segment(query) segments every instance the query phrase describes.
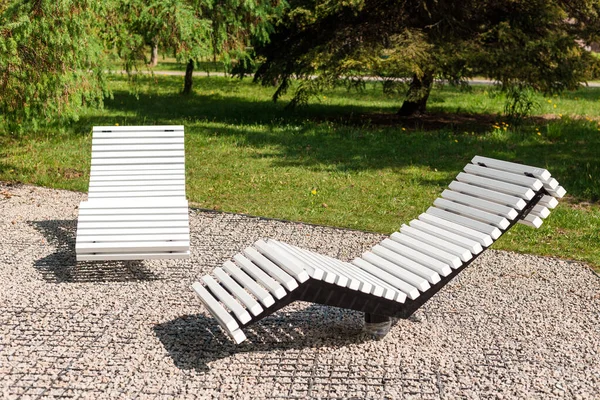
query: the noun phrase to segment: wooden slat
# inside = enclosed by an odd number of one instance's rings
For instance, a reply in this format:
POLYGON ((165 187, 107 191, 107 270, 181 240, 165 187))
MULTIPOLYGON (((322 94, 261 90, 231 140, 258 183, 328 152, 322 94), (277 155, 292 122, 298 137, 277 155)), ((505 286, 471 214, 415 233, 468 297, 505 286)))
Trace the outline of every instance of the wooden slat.
POLYGON ((111 125, 106 126, 93 126, 93 132, 96 133, 110 131, 117 133, 120 132, 137 132, 142 131, 146 132, 165 131, 173 131, 177 132, 179 131, 182 136, 184 129, 184 125, 151 125, 137 126, 129 125, 123 126, 111 125))
POLYGON ((458 256, 436 247, 432 246, 405 234, 395 232, 389 238, 395 241, 443 262, 448 264, 453 268, 457 268, 462 265, 462 261, 458 256))
POLYGON ((186 234, 189 238, 189 227, 184 227, 147 228, 123 228, 109 229, 105 228, 103 229, 89 229, 78 227, 77 234, 78 239, 82 238, 86 241, 85 236, 93 236, 95 235, 100 236, 121 235, 119 234, 128 235, 157 235, 164 234, 171 235, 186 234))
POLYGON ((469 206, 491 213, 499 215, 509 220, 513 220, 518 216, 518 212, 514 208, 506 206, 476 197, 449 190, 444 190, 441 196, 442 198, 460 203, 469 206))
POLYGON ((464 263, 472 259, 473 255, 467 248, 453 243, 422 231, 403 224, 400 230, 402 234, 405 234, 414 238, 414 239, 435 247, 459 257, 464 263))
POLYGON ((517 221, 518 223, 532 227, 537 229, 538 228, 543 224, 543 220, 537 216, 535 215, 529 214, 523 219, 521 219, 517 221))
POLYGON ((201 283, 196 282, 191 285, 193 289, 199 297, 202 302, 217 321, 224 329, 227 333, 231 335, 235 342, 239 344, 247 338, 239 328, 239 325, 231 315, 225 309, 204 287, 201 283))
POLYGON ((109 194, 123 192, 127 192, 132 193, 136 192, 159 191, 183 191, 186 189, 179 184, 167 185, 154 185, 148 182, 137 185, 129 185, 107 186, 90 186, 90 192, 99 193, 105 193, 109 194))
POLYGON ((185 172, 185 167, 183 159, 177 162, 163 165, 155 163, 152 163, 122 166, 123 165, 91 165, 91 174, 103 175, 107 174, 109 175, 113 174, 117 175, 122 174, 142 174, 151 173, 148 171, 152 171, 157 174, 179 172, 185 172))
POLYGON ((135 132, 133 131, 124 133, 118 132, 94 132, 93 137, 106 139, 111 138, 158 138, 181 137, 183 133, 178 131, 172 132, 164 132, 158 131, 154 132, 150 131, 139 131, 135 132))
MULTIPOLYGON (((377 276, 390 284, 396 289, 404 293, 412 300, 416 299, 419 295, 419 288, 400 278, 394 274, 390 273, 387 269, 396 270, 394 269, 401 270, 401 269, 390 264, 376 255, 366 252, 360 258, 372 267, 367 271, 370 273, 377 276), (381 268, 383 264, 388 268, 381 268)), ((417 282, 417 285, 424 289, 429 285, 425 279, 419 277, 415 277, 412 273, 412 281, 417 282)), ((403 272, 405 276, 409 274, 408 270, 403 272)), ((363 267, 361 264, 357 266, 363 267)))
POLYGON ((550 179, 551 175, 547 170, 540 168, 519 164, 480 156, 475 156, 471 161, 473 164, 484 165, 484 166, 528 176, 532 176, 541 180, 544 182, 550 179))
POLYGON ((517 210, 522 210, 527 205, 526 201, 519 197, 509 195, 500 192, 461 182, 454 181, 450 183, 449 188, 454 191, 466 194, 513 208, 517 210))
POLYGON ((134 260, 157 259, 186 259, 190 257, 190 251, 180 252, 162 252, 144 251, 146 252, 124 253, 101 253, 97 254, 93 253, 77 253, 77 261, 100 261, 123 260, 134 260))
POLYGON ((149 165, 154 164, 158 165, 162 167, 171 164, 181 164, 184 158, 177 156, 170 156, 160 157, 150 157, 138 158, 134 157, 130 158, 92 158, 92 165, 96 167, 101 166, 112 166, 118 169, 130 169, 134 165, 138 165, 146 167, 149 165))
POLYGON ((553 209, 558 205, 558 201, 554 197, 547 195, 546 195, 542 197, 538 203, 538 205, 542 205, 550 209, 553 209))
POLYGON ((110 222, 145 221, 151 220, 154 221, 188 221, 188 214, 176 213, 169 214, 155 214, 150 216, 146 215, 79 215, 79 222, 110 222))
POLYGON ((542 180, 535 178, 496 169, 484 167, 472 164, 469 164, 464 167, 465 172, 489 178, 527 187, 535 191, 540 190, 543 186, 542 180))
POLYGON ((129 242, 142 242, 149 241, 147 242, 166 241, 189 241, 189 234, 177 234, 169 233, 167 234, 135 235, 120 234, 110 235, 78 235, 77 243, 96 242, 108 243, 111 242, 120 242, 124 243, 129 242))
POLYGON ((275 301, 271 294, 266 289, 261 286, 231 261, 226 261, 223 265, 223 269, 239 283, 243 287, 251 293, 267 308, 273 305, 275 301))
POLYGON ((410 222, 409 225, 414 228, 447 241, 466 248, 473 254, 480 254, 483 250, 482 245, 478 242, 474 240, 439 227, 438 227, 416 219, 410 222))
POLYGON ((159 208, 188 207, 188 203, 185 198, 167 199, 149 197, 146 199, 141 198, 133 199, 118 199, 92 200, 81 202, 79 206, 79 210, 86 209, 110 209, 115 208, 119 209, 124 208, 130 208, 134 209, 145 208, 159 208))
POLYGON ((159 228, 182 227, 186 227, 189 225, 188 221, 143 221, 139 222, 95 222, 91 223, 87 222, 78 222, 78 229, 102 229, 106 228, 110 229, 123 228, 159 228))
POLYGON ((219 280, 221 285, 227 289, 238 300, 249 310, 252 315, 257 316, 262 313, 263 309, 259 303, 224 271, 222 268, 218 267, 213 270, 214 274, 219 280))
POLYGON ((241 254, 236 254, 233 258, 235 262, 243 271, 254 279, 272 293, 276 298, 280 299, 286 295, 287 293, 281 284, 276 281, 248 259, 241 254))
POLYGON ((538 216, 543 219, 547 218, 549 216, 550 212, 548 208, 542 205, 537 204, 539 205, 534 206, 530 212, 537 216, 538 216))
POLYGON ((105 159, 114 159, 119 161, 124 164, 131 160, 147 158, 151 157, 180 159, 185 156, 184 150, 158 150, 154 151, 105 151, 92 153, 92 163, 105 159))
POLYGON ((268 241, 275 244, 283 250, 290 253, 304 263, 304 268, 309 274, 311 278, 318 280, 322 280, 328 283, 335 283, 338 277, 337 275, 322 267, 321 265, 315 263, 305 254, 301 252, 292 246, 291 246, 286 243, 271 239, 268 241))
MULTIPOLYGON (((351 263, 383 282, 383 286, 385 290, 382 297, 389 300, 394 300, 400 303, 405 303, 407 295, 386 279, 389 278, 393 281, 397 278, 378 267, 375 266, 361 258, 355 258, 351 263)), ((412 296, 419 297, 419 290, 413 286, 410 292, 412 296)))
POLYGON ((133 243, 127 242, 114 242, 103 243, 105 242, 96 243, 80 242, 76 243, 76 251, 84 253, 116 253, 139 252, 145 250, 151 250, 154 252, 179 251, 187 251, 189 248, 189 241, 157 241, 153 242, 149 241, 147 242, 137 242, 133 243))
POLYGON ((434 201, 434 205, 439 208, 447 211, 451 211, 457 214, 483 222, 487 224, 494 225, 503 230, 507 229, 510 223, 506 218, 477 209, 458 203, 444 199, 439 198, 434 201))
POLYGON ((476 175, 461 172, 457 175, 456 180, 462 182, 471 184, 492 190, 497 191, 514 196, 520 197, 526 200, 530 200, 535 196, 535 192, 527 187, 520 186, 483 177, 476 175))
POLYGON ((181 197, 185 196, 185 191, 181 190, 172 190, 164 191, 158 190, 154 191, 148 190, 146 191, 138 191, 116 192, 92 192, 88 194, 89 199, 102 198, 109 198, 113 199, 118 198, 145 197, 181 197))
POLYGON ((559 186, 556 190, 548 189, 550 188, 545 188, 548 193, 553 196, 558 198, 562 198, 566 194, 566 190, 561 186, 559 186))
POLYGON ((262 240, 260 240, 253 244, 261 253, 283 269, 300 283, 302 283, 309 279, 309 275, 305 269, 303 264, 283 253, 277 248, 262 240))
POLYGON ((371 250, 372 253, 387 260, 388 261, 401 267, 406 270, 415 274, 427 280, 431 285, 438 283, 441 279, 439 274, 435 271, 419 263, 400 254, 386 248, 380 245, 375 245, 371 250))
POLYGON ((155 176, 155 180, 147 180, 149 179, 141 180, 137 179, 129 181, 113 180, 115 179, 101 181, 97 180, 90 181, 89 189, 93 189, 92 188, 100 190, 104 188, 115 188, 115 190, 123 190, 123 186, 132 189, 140 187, 161 187, 170 188, 180 186, 183 190, 185 187, 185 179, 159 179, 155 176))
POLYGON ((440 228, 450 231, 454 233, 479 242, 481 246, 487 247, 493 244, 493 238, 489 235, 462 225, 427 213, 423 213, 418 218, 422 221, 440 228))
POLYGON ((136 182, 154 181, 156 180, 173 182, 174 181, 179 181, 179 184, 185 185, 185 175, 183 171, 177 174, 167 171, 147 171, 146 173, 134 175, 123 175, 111 174, 101 175, 95 174, 90 176, 90 187, 92 183, 97 186, 104 183, 113 183, 117 186, 117 182, 131 183, 136 182))
POLYGON ((491 236, 495 240, 499 238, 502 232, 495 226, 484 223, 467 217, 456 214, 433 207, 430 207, 426 212, 426 213, 446 220, 481 232, 491 236))
POLYGON ((390 239, 384 239, 381 243, 382 246, 403 256, 413 260, 435 271, 442 276, 448 276, 452 271, 450 265, 404 245, 390 239))
POLYGON ((79 216, 120 215, 149 215, 166 214, 171 215, 175 214, 188 215, 188 211, 186 208, 178 207, 159 207, 155 208, 104 208, 100 209, 96 208, 84 208, 79 210, 79 216))
POLYGON ((213 295, 230 310, 232 311, 239 322, 243 325, 249 322, 252 318, 247 310, 234 298, 220 285, 209 275, 206 275, 200 278, 208 288, 213 295))
POLYGON ((115 154, 124 153, 141 152, 143 153, 148 152, 148 153, 156 151, 172 151, 177 150, 184 151, 184 144, 158 143, 160 144, 147 144, 138 143, 134 144, 92 144, 92 152, 95 154, 102 152, 103 153, 111 153, 115 152, 115 154))
POLYGON ((280 283, 289 291, 291 291, 298 287, 298 283, 292 276, 287 273, 282 269, 252 248, 247 248, 242 252, 247 258, 280 283))
POLYGON ((125 138, 121 137, 117 138, 92 138, 92 146, 97 145, 127 145, 150 144, 184 144, 184 138, 182 134, 181 137, 158 137, 150 138, 146 137, 140 138, 125 138))

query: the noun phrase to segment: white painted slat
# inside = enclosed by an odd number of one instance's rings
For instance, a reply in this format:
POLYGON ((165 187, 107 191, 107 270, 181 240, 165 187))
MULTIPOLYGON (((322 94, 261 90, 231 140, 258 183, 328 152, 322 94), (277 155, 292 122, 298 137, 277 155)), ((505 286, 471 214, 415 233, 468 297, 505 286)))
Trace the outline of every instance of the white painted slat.
POLYGON ((462 225, 458 223, 429 214, 424 213, 418 216, 421 221, 452 232, 457 234, 479 242, 483 246, 488 247, 493 244, 493 238, 489 235, 462 225))
POLYGON ((488 212, 499 215, 510 220, 514 219, 518 216, 518 212, 514 208, 506 206, 476 197, 449 190, 444 190, 441 196, 442 198, 463 204, 488 212))
POLYGON ((170 235, 186 234, 189 238, 189 227, 182 227, 174 228, 170 227, 164 228, 135 228, 97 229, 99 228, 89 229, 78 227, 77 233, 77 237, 86 240, 85 236, 95 236, 126 235, 159 235, 163 234, 170 235))
POLYGON ((134 209, 145 208, 172 208, 185 207, 187 210, 188 204, 186 198, 166 199, 150 197, 146 199, 141 198, 135 199, 120 199, 92 200, 81 202, 79 206, 79 210, 87 209, 130 208, 134 209))
POLYGON ((429 284, 426 280, 411 273, 391 263, 372 253, 366 252, 360 257, 379 271, 368 271, 383 279, 397 289, 406 294, 409 298, 414 300, 419 294, 419 289, 422 291, 429 289, 429 284), (404 279, 398 277, 398 273, 404 277, 404 279), (389 271, 391 270, 397 273, 395 274, 389 271), (408 282, 406 279, 410 280, 412 282, 408 282))
POLYGON ((553 197, 548 195, 544 195, 540 200, 537 205, 542 205, 550 209, 554 209, 558 204, 558 201, 553 197))
POLYGON ((451 267, 455 269, 462 266, 462 261, 458 256, 438 248, 425 243, 410 236, 395 231, 390 237, 390 239, 423 253, 450 265, 451 267))
POLYGON ((117 132, 130 132, 145 131, 149 132, 160 131, 182 131, 179 133, 183 135, 184 125, 150 125, 138 126, 128 125, 124 126, 112 125, 106 126, 93 126, 93 133, 100 132, 110 131, 117 132))
POLYGON ((124 192, 124 191, 134 193, 134 192, 155 191, 181 191, 186 190, 180 185, 175 184, 171 185, 154 185, 150 183, 146 182, 139 185, 132 185, 106 186, 90 186, 90 192, 99 193, 103 192, 109 194, 115 193, 124 192))
POLYGON ((298 287, 298 283, 294 278, 279 267, 263 256, 254 249, 249 247, 243 250, 243 254, 250 260, 268 274, 280 283, 289 291, 291 291, 298 287))
POLYGON ((446 211, 434 207, 430 207, 426 212, 426 213, 446 220, 452 222, 463 225, 469 228, 474 229, 491 236, 495 240, 499 238, 502 232, 495 226, 484 223, 470 218, 446 211))
POLYGON ((269 238, 269 242, 273 242, 275 244, 283 250, 290 253, 304 263, 304 268, 309 274, 313 279, 322 280, 328 283, 335 283, 338 277, 335 273, 333 273, 327 269, 324 269, 322 265, 316 263, 306 254, 300 251, 296 248, 286 243, 277 241, 269 238))
POLYGON ((536 177, 544 182, 550 179, 551 175, 547 170, 540 168, 519 164, 480 156, 476 156, 470 161, 474 164, 484 165, 484 166, 497 169, 520 174, 536 177))
POLYGON ((551 195, 558 198, 562 198, 566 194, 566 190, 561 186, 560 186, 555 190, 554 190, 546 188, 546 191, 551 195))
POLYGON ((110 253, 137 252, 150 249, 154 252, 173 251, 185 251, 189 249, 189 241, 159 241, 149 242, 139 242, 131 243, 127 242, 115 243, 111 242, 107 243, 102 242, 96 243, 80 242, 76 243, 76 250, 79 252, 84 252, 88 253, 92 252, 97 253, 108 252, 110 253))
POLYGON ((110 235, 79 235, 78 233, 77 243, 96 242, 108 243, 111 242, 141 242, 172 241, 189 241, 189 234, 176 234, 171 233, 167 234, 141 235, 128 235, 124 234, 110 235))
POLYGON ((550 212, 548 208, 542 205, 537 204, 539 205, 534 206, 530 212, 538 216, 543 219, 547 218, 550 214, 550 212))
POLYGON ((256 297, 264 306, 268 308, 274 304, 275 300, 271 294, 266 289, 261 286, 231 261, 226 261, 223 265, 223 269, 239 283, 243 287, 256 297))
MULTIPOLYGON (((282 247, 282 251, 287 252, 297 258, 301 261, 306 265, 318 266, 324 273, 324 277, 328 283, 331 276, 334 280, 331 282, 341 287, 346 287, 350 284, 350 280, 344 275, 339 273, 335 268, 331 268, 313 255, 312 253, 305 253, 297 252, 295 249, 282 247)), ((280 244, 270 238, 269 243, 274 243, 279 246, 280 244)))
POLYGON ((523 219, 518 220, 517 222, 521 224, 529 226, 537 229, 538 228, 543 224, 543 220, 537 216, 530 213, 523 219))
MULTIPOLYGON (((199 297, 202 302, 208 309, 222 327, 231 335, 240 327, 237 322, 227 311, 208 291, 200 282, 196 282, 191 285, 193 289, 199 297)), ((235 343, 239 343, 237 339, 235 343)))
POLYGON ((257 316, 262 313, 263 309, 261 305, 236 282, 221 268, 217 266, 213 271, 215 275, 219 280, 221 285, 223 286, 231 293, 249 310, 252 315, 257 316))
POLYGON ((434 205, 439 208, 447 211, 451 211, 464 216, 467 217, 478 220, 487 224, 494 225, 501 229, 505 230, 511 224, 506 218, 477 209, 444 199, 439 198, 434 201, 434 205))
MULTIPOLYGON (((389 300, 394 300, 400 303, 404 303, 406 300, 407 294, 402 291, 387 280, 389 279, 395 282, 397 278, 378 267, 375 266, 361 258, 355 258, 351 263, 377 278, 384 284, 380 285, 385 289, 382 297, 389 300)), ((419 290, 413 286, 409 293, 415 298, 419 296, 419 290)))
POLYGON ((472 259, 473 255, 467 248, 450 242, 444 239, 442 239, 407 225, 402 225, 400 232, 422 242, 442 250, 459 257, 464 263, 472 259))
POLYGON ((154 144, 146 144, 138 143, 129 145, 127 144, 112 144, 108 145, 104 144, 96 144, 92 143, 92 152, 95 154, 102 152, 104 153, 119 152, 116 154, 123 152, 134 152, 159 151, 163 151, 184 150, 184 144, 170 144, 166 143, 154 144))
POLYGON ((245 324, 249 322, 252 318, 247 310, 234 298, 220 285, 209 275, 204 275, 206 276, 201 277, 202 282, 207 286, 214 296, 230 310, 232 311, 237 319, 241 324, 245 324))
POLYGON ((92 146, 97 145, 127 145, 150 144, 184 144, 184 138, 182 134, 181 137, 157 138, 156 137, 152 138, 122 138, 124 137, 105 139, 107 138, 92 138, 92 146))
POLYGON ((544 182, 543 186, 548 189, 552 190, 556 190, 557 189, 559 185, 558 181, 554 178, 550 178, 547 182, 544 182))
POLYGON ((102 166, 122 167, 119 169, 130 169, 134 165, 138 165, 146 167, 151 164, 156 164, 162 166, 173 164, 180 164, 184 161, 182 157, 160 157, 156 157, 136 158, 137 157, 127 158, 92 158, 93 165, 97 167, 102 166))
POLYGON ((95 160, 110 159, 116 159, 126 161, 126 159, 139 158, 157 157, 168 158, 183 158, 185 154, 184 150, 158 150, 154 151, 110 151, 96 152, 92 153, 92 164, 95 160))
POLYGON ((155 191, 147 191, 109 192, 92 192, 88 194, 88 199, 101 198, 113 198, 111 199, 120 198, 143 197, 181 197, 185 196, 185 190, 175 190, 163 191, 157 190, 155 191))
POLYGON ((417 275, 427 280, 431 285, 438 283, 441 279, 440 275, 435 271, 398 253, 392 251, 380 245, 375 245, 371 250, 372 253, 417 275))
POLYGON ((151 215, 166 214, 170 215, 179 214, 188 216, 188 212, 187 208, 177 207, 161 207, 159 208, 104 208, 100 209, 96 208, 85 208, 79 210, 79 215, 82 216, 116 215, 144 215, 146 216, 151 215))
POLYGON ((91 175, 97 174, 99 175, 112 174, 116 175, 123 174, 146 174, 151 172, 157 174, 179 172, 185 172, 184 160, 179 160, 178 162, 166 164, 150 163, 145 164, 141 163, 136 165, 129 165, 125 166, 117 165, 91 165, 91 175))
POLYGON ((101 261, 124 260, 134 260, 157 259, 186 259, 190 257, 190 251, 180 252, 160 252, 144 251, 146 252, 124 253, 101 253, 97 254, 93 253, 77 253, 77 261, 101 261))
POLYGON ((492 190, 487 189, 461 182, 454 181, 450 183, 449 188, 454 191, 459 192, 504 205, 521 211, 528 203, 521 198, 492 190))
POLYGON ((117 175, 113 173, 109 173, 105 175, 101 175, 95 174, 90 176, 90 187, 94 182, 94 185, 98 186, 103 183, 113 183, 117 186, 117 182, 127 182, 131 183, 138 182, 153 181, 158 180, 164 183, 177 181, 180 184, 185 184, 185 175, 183 171, 176 174, 166 170, 167 173, 162 173, 166 171, 148 171, 144 174, 122 175, 117 175))
POLYGON ((170 188, 178 186, 185 187, 185 179, 157 179, 157 177, 153 180, 147 180, 149 179, 141 180, 137 179, 129 181, 115 180, 114 179, 108 180, 97 180, 90 181, 89 188, 93 189, 103 190, 103 188, 113 188, 123 190, 123 187, 133 188, 142 187, 163 187, 170 188))
POLYGON ((182 137, 183 132, 179 132, 177 131, 173 132, 157 131, 154 132, 150 131, 140 131, 134 132, 134 131, 123 133, 125 132, 104 132, 98 131, 93 133, 94 138, 106 139, 119 138, 163 138, 178 137, 182 137))
POLYGON ((281 284, 276 281, 248 259, 240 254, 236 254, 233 258, 235 262, 241 269, 258 282, 273 294, 276 298, 280 299, 286 295, 287 293, 281 284))
POLYGON ((377 278, 372 275, 367 273, 353 264, 341 261, 325 255, 316 253, 290 245, 290 247, 294 247, 299 253, 311 253, 314 257, 324 261, 329 265, 334 265, 338 267, 338 271, 350 278, 354 278, 362 282, 358 290, 359 290, 365 293, 370 293, 378 297, 382 297, 385 291, 384 284, 377 278))
POLYGON ((362 254, 361 258, 370 263, 382 269, 396 277, 403 283, 397 288, 403 291, 401 287, 408 288, 407 285, 416 287, 419 291, 424 292, 430 288, 429 282, 424 278, 373 253, 373 252, 368 251, 362 254))
POLYGON ((106 228, 110 229, 123 228, 159 228, 182 227, 186 227, 189 225, 188 221, 149 221, 135 222, 95 222, 91 223, 85 222, 78 222, 78 229, 89 229, 106 228))
POLYGON ((475 185, 488 189, 501 192, 507 194, 520 197, 526 200, 531 200, 535 195, 534 191, 528 188, 529 187, 520 186, 483 177, 462 172, 457 175, 456 180, 458 181, 475 185))
POLYGON ((480 243, 472 239, 460 235, 430 224, 415 219, 410 222, 410 226, 421 231, 444 240, 465 248, 473 254, 477 254, 482 253, 483 249, 480 243))
POLYGON ((254 243, 254 245, 260 252, 295 278, 301 284, 310 278, 307 272, 304 268, 304 264, 289 256, 280 251, 277 247, 273 246, 262 240, 260 240, 254 243))
POLYGON ((467 164, 464 169, 468 173, 469 173, 485 177, 527 187, 535 191, 540 190, 543 186, 542 181, 536 178, 491 168, 481 166, 473 164, 467 164))
POLYGON ((170 214, 155 214, 151 216, 145 215, 80 215, 79 220, 81 222, 109 222, 113 221, 115 222, 138 221, 147 221, 150 219, 154 221, 188 221, 188 214, 174 213, 170 214))
POLYGON ((448 276, 452 271, 450 265, 404 245, 390 239, 384 239, 381 243, 382 246, 405 257, 413 260, 435 271, 442 276, 448 276))

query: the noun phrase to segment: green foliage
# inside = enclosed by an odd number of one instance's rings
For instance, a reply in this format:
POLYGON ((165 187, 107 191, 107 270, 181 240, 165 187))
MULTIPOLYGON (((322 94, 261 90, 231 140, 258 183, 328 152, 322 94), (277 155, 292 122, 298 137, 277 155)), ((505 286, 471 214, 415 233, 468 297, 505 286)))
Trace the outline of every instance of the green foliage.
MULTIPOLYGON (((291 3, 290 11, 277 27, 269 44, 258 49, 258 54, 266 59, 255 78, 266 85, 278 84, 274 100, 286 92, 293 78, 310 79, 315 75, 321 75, 321 82, 302 84, 291 104, 299 104, 323 88, 374 75, 386 79, 399 78, 429 81, 427 77, 432 76, 462 85, 469 77, 484 76, 494 80, 511 93, 516 93, 508 87, 528 87, 544 93, 551 94, 574 88, 581 82, 591 79, 598 70, 599 61, 582 47, 582 42, 597 40, 600 33, 600 0, 557 1, 549 0, 469 0, 460 2, 433 0, 418 1, 362 0, 340 2, 332 0, 299 0, 291 3)), ((421 96, 426 97, 430 89, 425 87, 421 96)))
POLYGON ((108 93, 104 77, 105 59, 102 42, 99 35, 98 16, 104 11, 100 3, 89 0, 40 0, 34 2, 19 0, 10 3, 0 14, 0 110, 5 123, 9 128, 9 132, 19 132, 26 126, 58 120, 75 120, 85 106, 101 106, 104 96, 108 93))

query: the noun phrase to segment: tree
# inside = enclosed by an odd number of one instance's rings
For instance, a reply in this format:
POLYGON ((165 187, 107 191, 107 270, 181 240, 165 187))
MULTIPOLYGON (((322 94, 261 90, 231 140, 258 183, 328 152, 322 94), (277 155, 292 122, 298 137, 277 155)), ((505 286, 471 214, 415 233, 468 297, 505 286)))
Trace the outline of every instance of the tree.
POLYGON ((99 106, 107 92, 106 82, 104 78, 105 60, 102 41, 98 33, 98 16, 104 12, 101 3, 89 0, 39 0, 34 2, 26 1, 15 1, 3 9, 0 15, 0 110, 10 131, 19 131, 25 123, 49 122, 58 119, 76 119, 83 107, 91 105, 99 106))
POLYGON ((484 76, 499 82, 505 90, 532 89, 548 93, 577 88, 580 83, 589 79, 598 67, 598 60, 582 47, 580 41, 592 42, 600 33, 600 2, 596 0, 467 0, 459 2, 444 0, 358 0, 343 2, 331 0, 299 0, 291 4, 290 11, 277 27, 269 44, 258 49, 256 53, 265 60, 255 75, 255 80, 267 85, 278 83, 274 101, 287 91, 293 78, 302 78, 290 106, 305 102, 318 91, 341 82, 350 85, 362 84, 366 76, 377 76, 385 80, 384 88, 391 89, 403 84, 406 92, 399 114, 410 115, 425 112, 427 100, 435 77, 458 84, 473 76, 484 76))

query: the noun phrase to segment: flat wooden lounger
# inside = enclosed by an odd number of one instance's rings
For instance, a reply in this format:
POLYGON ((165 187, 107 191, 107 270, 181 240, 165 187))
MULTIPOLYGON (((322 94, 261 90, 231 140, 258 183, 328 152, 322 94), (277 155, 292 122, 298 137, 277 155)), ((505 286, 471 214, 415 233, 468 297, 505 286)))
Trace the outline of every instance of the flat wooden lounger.
POLYGON ((77 260, 132 260, 189 257, 189 231, 188 208, 185 191, 184 126, 105 126, 93 128, 91 171, 88 200, 80 203, 76 242, 77 260))
POLYGON ((476 156, 464 169, 427 211, 352 262, 345 262, 275 240, 260 240, 197 282, 191 286, 223 329, 239 344, 246 338, 241 328, 262 319, 295 300, 306 301, 363 311, 368 324, 386 321, 391 317, 407 318, 511 227, 517 222, 537 228, 557 204, 557 198, 564 197, 565 191, 547 170, 483 157, 476 156))

